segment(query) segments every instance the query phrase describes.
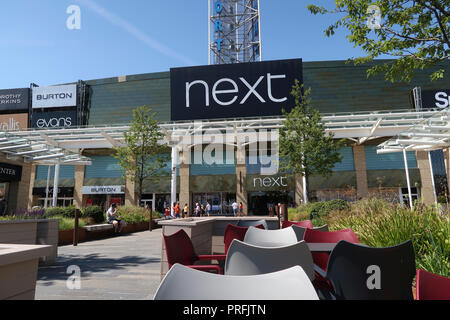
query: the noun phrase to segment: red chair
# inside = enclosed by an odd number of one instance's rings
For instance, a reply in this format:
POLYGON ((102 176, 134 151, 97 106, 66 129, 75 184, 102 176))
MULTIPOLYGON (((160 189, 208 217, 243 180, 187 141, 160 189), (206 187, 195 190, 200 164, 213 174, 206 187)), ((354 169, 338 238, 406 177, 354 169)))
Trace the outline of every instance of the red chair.
POLYGON ((283 221, 282 224, 282 228, 286 228, 292 226, 292 225, 296 225, 301 227, 309 229, 313 229, 313 225, 311 221, 309 220, 306 220, 302 221, 283 221))
MULTIPOLYGON (((249 227, 240 227, 232 224, 228 224, 225 230, 224 237, 225 251, 225 255, 227 254, 229 246, 231 245, 231 242, 235 239, 239 239, 237 240, 243 241, 245 237, 245 235, 249 227)), ((264 229, 264 227, 261 223, 260 225, 254 226, 257 228, 264 229)))
POLYGON ((184 230, 181 229, 175 233, 169 236, 163 235, 163 240, 165 245, 166 251, 169 266, 169 270, 175 263, 178 263, 194 269, 205 271, 215 271, 219 274, 222 274, 222 271, 219 265, 194 265, 195 262, 199 260, 225 260, 226 255, 198 255, 196 254, 191 240, 184 230))
POLYGON ((418 268, 416 275, 416 300, 450 300, 450 278, 448 278, 438 275, 419 269, 418 268))
MULTIPOLYGON (((341 230, 328 232, 320 231, 312 229, 306 229, 304 235, 304 240, 308 243, 336 243, 343 240, 353 243, 359 243, 358 239, 354 232, 349 228, 341 230)), ((323 270, 326 271, 329 257, 331 253, 325 252, 312 252, 313 259, 314 263, 323 270)), ((316 273, 315 284, 320 287, 327 289, 332 289, 332 286, 330 282, 322 277, 320 274, 316 273)))

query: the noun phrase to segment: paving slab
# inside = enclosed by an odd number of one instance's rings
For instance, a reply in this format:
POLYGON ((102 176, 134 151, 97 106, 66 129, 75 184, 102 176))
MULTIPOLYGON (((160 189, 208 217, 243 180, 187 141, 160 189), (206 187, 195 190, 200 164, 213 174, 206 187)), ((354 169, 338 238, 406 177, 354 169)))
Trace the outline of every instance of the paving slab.
POLYGON ((55 265, 39 267, 35 298, 35 300, 131 300, 153 299, 160 282, 160 265, 162 229, 156 229, 151 232, 147 231, 133 233, 111 238, 81 243, 76 246, 59 246, 58 255, 55 265), (67 273, 69 266, 78 266, 81 274, 79 289, 74 288, 76 283, 69 280, 74 278, 75 272, 67 273))

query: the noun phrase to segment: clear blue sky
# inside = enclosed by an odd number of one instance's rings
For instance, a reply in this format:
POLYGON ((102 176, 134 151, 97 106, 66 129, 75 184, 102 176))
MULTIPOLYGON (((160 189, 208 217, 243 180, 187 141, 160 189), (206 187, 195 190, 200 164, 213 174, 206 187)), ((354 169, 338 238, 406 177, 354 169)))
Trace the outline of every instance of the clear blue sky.
MULTIPOLYGON (((37 0, 2 0, 0 7, 0 88, 28 87, 31 81, 41 86, 84 80, 153 72, 167 71, 172 67, 195 65, 204 65, 208 63, 208 13, 207 0, 37 0), (81 30, 70 30, 66 28, 66 21, 69 16, 65 11, 72 3, 81 7, 81 30)), ((310 3, 318 3, 331 7, 334 1, 300 0, 261 0, 262 55, 264 60, 300 58, 306 61, 340 60, 363 55, 361 51, 349 43, 343 31, 330 38, 324 36, 324 29, 337 18, 332 16, 313 16, 305 7, 310 3)))

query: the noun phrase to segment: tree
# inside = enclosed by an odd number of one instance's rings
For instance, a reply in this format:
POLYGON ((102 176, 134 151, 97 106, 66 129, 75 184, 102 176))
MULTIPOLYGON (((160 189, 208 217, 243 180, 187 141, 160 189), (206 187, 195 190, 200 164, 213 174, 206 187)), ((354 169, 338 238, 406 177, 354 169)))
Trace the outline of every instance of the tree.
POLYGON ((307 180, 310 175, 317 174, 328 177, 331 176, 333 167, 337 162, 341 162, 343 157, 338 151, 344 144, 344 140, 335 140, 332 133, 326 134, 319 111, 313 108, 309 96, 311 89, 309 88, 303 93, 303 85, 300 85, 298 80, 295 80, 291 94, 294 96, 295 106, 288 114, 284 109, 282 114, 287 118, 283 122, 283 126, 279 131, 280 136, 279 140, 280 148, 280 169, 284 171, 290 171, 298 175, 305 176, 307 180))
POLYGON ((159 131, 158 121, 154 119, 154 114, 148 106, 142 106, 133 110, 133 119, 128 132, 124 132, 124 138, 125 146, 115 147, 115 153, 114 157, 119 160, 119 164, 126 172, 130 180, 138 184, 138 192, 139 203, 141 202, 143 190, 143 182, 148 178, 154 176, 160 176, 164 173, 162 170, 165 166, 168 156, 166 152, 168 145, 160 143, 164 137, 163 133, 159 131))
MULTIPOLYGON (((366 71, 368 76, 384 72, 386 79, 393 82, 398 81, 410 82, 416 70, 431 67, 436 67, 439 63, 447 60, 450 55, 450 26, 449 22, 450 12, 450 2, 446 0, 379 0, 375 1, 363 0, 336 0, 334 9, 330 10, 314 5, 308 5, 309 11, 314 14, 338 14, 342 17, 327 28, 324 33, 329 37, 335 34, 335 30, 342 26, 351 32, 347 37, 351 43, 362 48, 368 56, 348 59, 357 65, 367 63, 382 55, 389 55, 395 57, 394 61, 373 66, 366 71)), ((444 79, 444 68, 429 72, 431 80, 444 79)))

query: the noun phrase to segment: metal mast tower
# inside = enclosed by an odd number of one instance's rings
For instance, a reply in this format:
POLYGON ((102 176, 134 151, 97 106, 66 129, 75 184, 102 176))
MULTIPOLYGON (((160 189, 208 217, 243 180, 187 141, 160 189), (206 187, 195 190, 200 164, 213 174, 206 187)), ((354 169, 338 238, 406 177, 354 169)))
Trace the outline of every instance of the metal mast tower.
POLYGON ((208 0, 208 5, 209 21, 208 25, 209 37, 209 44, 208 48, 209 56, 209 64, 223 64, 262 61, 261 48, 260 11, 260 0, 208 0))

